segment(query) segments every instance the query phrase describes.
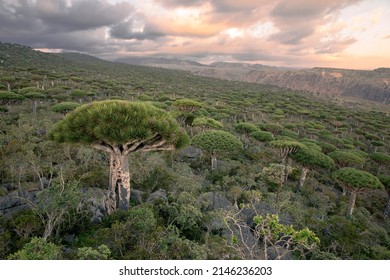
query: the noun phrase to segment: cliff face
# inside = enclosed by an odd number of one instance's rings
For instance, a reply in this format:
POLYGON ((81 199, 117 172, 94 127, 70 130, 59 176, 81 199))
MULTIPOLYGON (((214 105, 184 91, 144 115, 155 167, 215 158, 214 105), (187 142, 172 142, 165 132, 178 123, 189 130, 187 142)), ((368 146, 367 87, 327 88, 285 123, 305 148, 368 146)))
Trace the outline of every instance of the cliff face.
POLYGON ((296 90, 300 90, 331 97, 359 98, 384 104, 390 104, 390 68, 380 68, 371 71, 327 68, 299 69, 293 68, 274 67, 256 64, 217 62, 207 65, 189 61, 182 61, 175 59, 141 58, 122 59, 121 62, 173 69, 189 71, 196 75, 224 79, 279 86, 296 90))
POLYGON ((259 70, 253 69, 247 70, 234 68, 220 67, 209 67, 193 70, 193 72, 198 75, 233 80, 237 80, 247 82, 274 85, 289 88, 295 90, 300 90, 327 95, 334 97, 336 96, 355 97, 385 104, 390 104, 390 68, 383 68, 370 71, 349 70, 324 68, 316 68, 305 70, 259 70))

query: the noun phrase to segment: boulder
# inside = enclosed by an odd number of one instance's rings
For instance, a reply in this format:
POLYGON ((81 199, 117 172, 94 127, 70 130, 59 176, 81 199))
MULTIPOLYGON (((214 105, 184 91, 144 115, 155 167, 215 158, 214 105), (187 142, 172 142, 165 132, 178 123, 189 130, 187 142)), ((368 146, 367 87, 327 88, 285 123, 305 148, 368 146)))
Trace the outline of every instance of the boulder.
POLYGON ((145 192, 139 191, 141 190, 131 189, 130 194, 130 202, 131 202, 137 205, 142 204, 144 195, 145 195, 145 192))
POLYGON ((193 146, 188 146, 179 151, 178 157, 179 161, 193 161, 201 157, 202 155, 202 151, 199 149, 193 146))
POLYGON ((198 198, 198 200, 201 204, 202 210, 206 211, 227 210, 231 210, 233 206, 231 202, 227 199, 225 195, 220 193, 214 192, 209 192, 201 194, 198 198))
POLYGON ((83 194, 82 202, 90 211, 92 215, 91 220, 94 223, 100 223, 103 217, 112 213, 116 208, 116 203, 114 194, 109 191, 98 188, 88 188, 82 190, 83 194))
POLYGON ((158 190, 150 194, 148 198, 147 197, 146 202, 152 202, 156 200, 167 200, 167 194, 165 190, 161 189, 158 190))
POLYGON ((22 210, 24 210, 31 209, 33 205, 36 201, 37 199, 35 193, 31 192, 29 192, 26 190, 21 188, 19 189, 10 191, 7 195, 1 197, 0 200, 0 215, 9 216, 13 215, 13 214, 22 210))

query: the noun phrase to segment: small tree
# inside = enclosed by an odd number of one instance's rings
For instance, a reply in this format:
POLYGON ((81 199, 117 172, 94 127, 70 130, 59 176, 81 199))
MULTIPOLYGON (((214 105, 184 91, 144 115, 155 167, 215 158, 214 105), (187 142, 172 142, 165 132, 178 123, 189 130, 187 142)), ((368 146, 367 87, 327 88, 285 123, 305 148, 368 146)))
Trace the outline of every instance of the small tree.
POLYGON ((51 109, 52 111, 60 113, 64 115, 80 106, 80 104, 75 102, 63 102, 56 104, 51 107, 51 109))
POLYGON ((330 168, 334 166, 334 162, 332 158, 315 149, 306 146, 300 149, 295 153, 291 155, 293 159, 302 165, 301 175, 300 178, 297 189, 298 193, 304 185, 308 171, 313 168, 319 167, 324 168, 330 168))
POLYGON ((260 129, 254 125, 250 123, 246 123, 242 122, 244 123, 240 123, 235 126, 235 130, 239 133, 244 134, 247 138, 249 134, 256 131, 259 131, 260 129))
POLYGON ((333 177, 345 188, 351 192, 350 197, 347 213, 347 215, 352 216, 356 200, 357 193, 362 193, 366 192, 371 189, 383 189, 384 187, 377 177, 365 171, 359 170, 349 167, 344 168, 340 169, 333 173, 333 177))
POLYGON ((20 102, 24 99, 24 96, 12 92, 4 91, 0 91, 0 105, 9 105, 20 102))
MULTIPOLYGON (((296 152, 301 148, 305 146, 301 143, 297 141, 293 140, 287 140, 281 139, 283 140, 276 140, 269 142, 269 144, 277 153, 281 160, 281 164, 285 166, 287 170, 287 163, 286 161, 288 156, 296 152)), ((287 180, 288 173, 286 172, 282 172, 281 174, 281 178, 282 184, 287 180)))
POLYGON ((339 167, 360 167, 364 164, 365 160, 364 158, 359 155, 359 154, 352 150, 351 151, 345 150, 338 150, 328 154, 335 162, 339 167))
POLYGON ((275 140, 272 134, 266 131, 257 130, 249 134, 249 136, 255 139, 260 142, 269 142, 275 140))
POLYGON ((29 243, 25 244, 23 248, 17 252, 9 256, 8 259, 13 260, 57 260, 62 258, 61 247, 52 243, 46 241, 45 239, 41 238, 34 237, 29 243))
POLYGON ((224 125, 220 122, 214 119, 206 117, 196 117, 192 123, 192 126, 201 128, 200 129, 202 133, 203 132, 206 130, 213 129, 221 129, 223 126, 224 125))
POLYGON ((377 174, 378 175, 380 174, 383 167, 390 164, 390 155, 384 153, 378 152, 374 153, 373 152, 370 156, 371 161, 372 160, 378 165, 377 174))
POLYGON ((184 125, 192 114, 197 111, 203 107, 203 103, 190 99, 180 99, 173 102, 172 107, 176 110, 173 114, 177 120, 181 125, 184 125))
POLYGON ((65 116, 65 118, 58 123, 50 134, 51 139, 60 142, 64 142, 88 144, 99 150, 107 152, 110 156, 110 178, 109 189, 114 195, 118 192, 119 204, 119 208, 126 210, 129 208, 130 188, 130 176, 128 160, 128 154, 140 151, 164 151, 182 147, 189 142, 188 135, 182 131, 177 122, 165 111, 148 104, 140 102, 130 102, 109 100, 82 105, 65 116))
POLYGON ((242 142, 233 135, 228 132, 215 130, 213 131, 209 131, 201 133, 195 136, 192 140, 192 144, 197 147, 203 150, 210 155, 211 159, 211 170, 215 170, 217 167, 217 156, 223 154, 231 153, 239 151, 243 147, 242 142))

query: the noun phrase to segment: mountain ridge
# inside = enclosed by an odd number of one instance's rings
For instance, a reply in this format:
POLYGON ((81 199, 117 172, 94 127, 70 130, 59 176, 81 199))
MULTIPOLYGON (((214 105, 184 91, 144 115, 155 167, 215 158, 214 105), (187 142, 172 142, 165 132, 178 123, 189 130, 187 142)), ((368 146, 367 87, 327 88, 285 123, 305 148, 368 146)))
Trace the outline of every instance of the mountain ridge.
MULTIPOLYGON (((188 71, 196 75, 229 80, 262 84, 277 86, 287 88, 294 90, 307 91, 315 94, 319 94, 329 98, 355 98, 390 105, 390 68, 383 67, 371 70, 361 70, 323 67, 303 68, 296 68, 280 67, 257 64, 252 64, 236 62, 214 62, 208 65, 195 62, 175 59, 147 58, 138 58, 136 65, 141 65, 188 71)), ((128 59, 119 59, 118 62, 130 63, 128 59)))

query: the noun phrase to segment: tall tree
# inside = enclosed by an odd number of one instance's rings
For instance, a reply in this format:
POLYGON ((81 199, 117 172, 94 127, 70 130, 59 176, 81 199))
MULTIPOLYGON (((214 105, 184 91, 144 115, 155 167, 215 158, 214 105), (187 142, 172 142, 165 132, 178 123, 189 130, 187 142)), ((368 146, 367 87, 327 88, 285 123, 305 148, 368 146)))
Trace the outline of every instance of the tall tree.
POLYGON ((295 153, 291 155, 293 159, 302 165, 301 176, 298 184, 297 191, 298 193, 304 185, 307 175, 308 171, 313 168, 319 167, 324 168, 330 168, 335 165, 333 159, 319 151, 311 147, 306 146, 306 147, 301 148, 295 153))
POLYGON ((210 155, 211 159, 211 169, 214 170, 217 168, 217 156, 223 154, 230 153, 238 151, 243 148, 242 142, 233 135, 228 132, 215 130, 213 131, 209 131, 201 133, 195 136, 192 140, 193 145, 200 148, 210 155))
POLYGON ((64 142, 88 144, 99 150, 107 152, 110 156, 110 175, 109 190, 114 194, 118 193, 119 208, 126 210, 129 208, 130 188, 130 176, 128 160, 128 154, 140 151, 155 151, 172 150, 183 146, 188 143, 189 139, 188 135, 182 131, 178 123, 165 111, 146 103, 109 100, 83 105, 66 115, 64 119, 58 122, 50 134, 50 138, 58 142, 64 142))
MULTIPOLYGON (((280 157, 281 163, 281 164, 285 166, 285 169, 287 169, 287 163, 286 161, 288 156, 296 152, 305 145, 297 141, 293 140, 278 139, 273 141, 269 142, 269 145, 276 151, 278 156, 280 157)), ((281 177, 282 185, 287 179, 288 173, 285 171, 281 173, 281 177)))
POLYGON ((172 103, 172 107, 177 111, 173 111, 173 114, 181 125, 185 125, 188 120, 193 113, 199 110, 203 107, 203 103, 190 99, 179 99, 172 103))
POLYGON ((350 191, 350 198, 347 213, 348 216, 352 216, 356 200, 357 194, 366 192, 371 189, 383 189, 384 187, 377 177, 365 171, 359 170, 349 167, 344 168, 340 169, 333 173, 333 176, 342 186, 350 191))

